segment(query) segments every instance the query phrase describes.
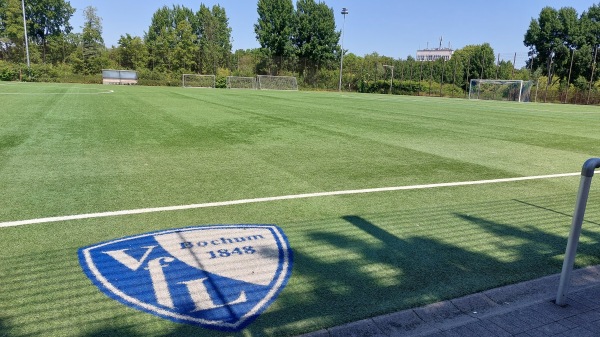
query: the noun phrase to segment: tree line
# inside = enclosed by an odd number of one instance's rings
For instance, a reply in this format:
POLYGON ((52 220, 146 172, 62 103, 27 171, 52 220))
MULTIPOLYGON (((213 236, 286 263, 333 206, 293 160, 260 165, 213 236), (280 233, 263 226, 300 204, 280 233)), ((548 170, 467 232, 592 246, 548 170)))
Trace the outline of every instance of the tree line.
POLYGON ((569 88, 573 87, 580 90, 587 90, 591 93, 593 89, 597 90, 595 84, 598 79, 597 69, 598 59, 598 51, 600 43, 600 5, 594 4, 580 15, 574 7, 565 7, 558 9, 547 7, 542 9, 537 19, 532 19, 524 38, 524 43, 529 49, 530 60, 527 62, 529 67, 545 75, 546 81, 546 88, 553 86, 559 86, 563 92, 568 92, 569 88))
MULTIPOLYGON (((147 31, 143 36, 121 35, 117 45, 107 49, 102 38, 102 20, 93 6, 83 9, 84 22, 81 33, 75 33, 69 21, 76 11, 67 0, 27 0, 25 6, 26 26, 30 45, 28 57, 34 65, 47 65, 66 68, 76 74, 88 75, 99 74, 102 68, 124 68, 145 72, 151 77, 177 76, 182 73, 197 73, 206 74, 231 73, 235 57, 232 51, 231 30, 225 9, 218 4, 210 8, 202 3, 197 11, 183 6, 161 7, 154 13, 147 31)), ((302 58, 301 68, 310 74, 330 65, 338 58, 340 51, 338 46, 339 34, 335 29, 333 10, 322 3, 311 0, 298 0, 295 9, 291 0, 259 0, 257 6, 259 18, 255 26, 256 36, 262 47, 257 50, 261 59, 254 66, 254 70, 259 73, 279 74, 291 69, 291 63, 297 64, 302 58)), ((23 65, 25 58, 23 15, 21 0, 0 0, 0 61, 23 65)))
MULTIPOLYGON (((93 6, 83 9, 84 22, 81 32, 75 32, 69 21, 75 11, 67 0, 26 0, 25 12, 29 37, 32 80, 86 81, 97 82, 102 68, 136 69, 143 84, 179 85, 182 73, 216 74, 221 86, 226 76, 254 76, 258 74, 298 76, 300 85, 309 88, 329 90, 337 89, 341 56, 344 51, 343 89, 352 91, 453 96, 464 96, 471 79, 518 79, 540 81, 545 84, 545 95, 550 90, 569 93, 570 88, 595 92, 598 76, 596 70, 600 40, 600 6, 594 5, 580 15, 571 7, 556 9, 545 6, 538 17, 532 19, 523 41, 530 51, 524 67, 516 68, 515 60, 501 60, 488 43, 467 46, 455 51, 451 59, 421 62, 410 56, 403 60, 374 53, 360 56, 342 50, 339 43, 341 32, 336 30, 333 8, 313 0, 257 0, 258 19, 253 28, 260 48, 232 51, 231 30, 225 8, 218 5, 209 7, 201 3, 197 10, 177 5, 160 7, 151 17, 149 26, 143 36, 122 35, 116 46, 106 47, 102 35, 102 20, 93 6)), ((21 0, 0 0, 0 79, 18 79, 25 61, 25 44, 21 0)))

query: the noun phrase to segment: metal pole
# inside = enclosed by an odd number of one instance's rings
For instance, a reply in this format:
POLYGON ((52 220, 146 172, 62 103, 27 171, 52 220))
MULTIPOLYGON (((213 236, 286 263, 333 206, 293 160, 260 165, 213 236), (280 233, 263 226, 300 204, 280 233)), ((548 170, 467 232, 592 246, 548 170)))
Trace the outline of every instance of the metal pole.
POLYGON ((26 51, 26 53, 27 67, 30 68, 30 58, 29 53, 28 38, 26 20, 26 16, 25 9, 24 0, 22 0, 22 6, 23 18, 24 32, 26 51))
POLYGON ((394 66, 392 66, 391 69, 391 81, 390 90, 390 94, 393 94, 392 89, 393 91, 393 86, 394 70, 394 66))
POLYGON ((443 84, 444 80, 445 64, 446 61, 445 58, 442 58, 442 71, 441 75, 440 90, 440 97, 443 97, 443 84))
POLYGON ((600 167, 600 158, 591 158, 584 163, 582 170, 580 184, 570 233, 568 241, 564 260, 561 275, 556 299, 555 303, 560 306, 566 305, 566 295, 569 286, 570 280, 580 236, 587 202, 592 179, 595 169, 600 167))
POLYGON ((344 48, 343 48, 345 21, 345 17, 348 13, 348 12, 347 8, 342 8, 341 14, 342 14, 344 18, 343 21, 342 33, 341 50, 340 72, 339 83, 338 91, 341 92, 342 86, 343 63, 344 55, 344 48))
POLYGON ((565 104, 568 103, 569 90, 573 64, 574 61, 575 49, 572 50, 572 54, 571 61, 569 71, 567 83, 567 86, 565 96, 565 104))
POLYGON ((391 77, 390 90, 390 94, 392 94, 393 86, 394 67, 395 66, 389 65, 383 65, 384 68, 390 68, 391 70, 391 77))
POLYGON ((598 45, 595 46, 594 59, 592 65, 592 73, 590 77, 590 79, 588 95, 586 104, 589 104, 590 100, 591 93, 594 75, 595 71, 596 61, 598 49, 598 45))
POLYGON ((517 54, 515 51, 513 62, 512 68, 511 79, 514 79, 514 73, 516 65, 516 60, 517 54))

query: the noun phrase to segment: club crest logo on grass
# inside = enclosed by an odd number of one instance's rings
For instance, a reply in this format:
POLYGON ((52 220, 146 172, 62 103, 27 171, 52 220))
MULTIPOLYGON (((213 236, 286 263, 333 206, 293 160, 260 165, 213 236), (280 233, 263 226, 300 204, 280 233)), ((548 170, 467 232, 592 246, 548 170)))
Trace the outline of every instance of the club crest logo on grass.
POLYGON ((238 225, 232 226, 191 227, 143 234, 102 243, 79 249, 79 259, 83 270, 93 283, 107 295, 124 304, 155 315, 178 322, 198 325, 206 328, 230 331, 239 331, 256 319, 277 297, 288 281, 292 268, 292 253, 285 235, 279 227, 272 225, 238 225))

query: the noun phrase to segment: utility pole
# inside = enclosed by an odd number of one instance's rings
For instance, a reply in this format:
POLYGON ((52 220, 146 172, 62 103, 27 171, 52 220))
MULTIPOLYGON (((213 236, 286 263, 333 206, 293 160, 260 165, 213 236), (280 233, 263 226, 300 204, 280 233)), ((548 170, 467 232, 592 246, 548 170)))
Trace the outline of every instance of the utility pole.
POLYGON ((392 94, 393 86, 394 69, 394 66, 390 65, 383 65, 384 68, 390 68, 391 70, 391 75, 390 90, 390 94, 392 94))
POLYGON ((342 33, 341 50, 340 72, 338 92, 341 92, 342 86, 342 79, 343 67, 344 51, 343 44, 344 38, 345 18, 348 13, 349 13, 347 8, 342 8, 341 14, 342 14, 344 18, 343 21, 342 33))
POLYGON ((28 38, 26 20, 26 16, 25 9, 24 0, 22 0, 22 6, 23 18, 24 32, 26 51, 26 58, 28 70, 30 67, 30 58, 29 53, 28 38))

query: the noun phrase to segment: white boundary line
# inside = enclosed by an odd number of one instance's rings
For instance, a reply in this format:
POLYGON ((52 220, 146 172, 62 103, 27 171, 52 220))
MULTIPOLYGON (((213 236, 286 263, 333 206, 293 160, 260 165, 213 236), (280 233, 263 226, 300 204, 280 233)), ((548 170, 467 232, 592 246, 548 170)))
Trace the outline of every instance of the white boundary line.
POLYGON ((71 93, 4 93, 0 92, 0 95, 52 95, 93 95, 110 94, 114 93, 114 90, 106 90, 108 91, 91 92, 71 93))
POLYGON ((535 176, 497 179, 489 180, 469 181, 405 186, 390 187, 350 190, 311 193, 247 199, 196 204, 125 210, 62 216, 33 219, 16 221, 0 222, 0 228, 66 221, 96 218, 109 217, 150 213, 175 211, 204 208, 219 207, 245 204, 309 198, 346 195, 372 193, 407 190, 426 189, 445 187, 450 187, 487 184, 530 180, 547 179, 576 176, 581 174, 580 173, 569 173, 535 176))

